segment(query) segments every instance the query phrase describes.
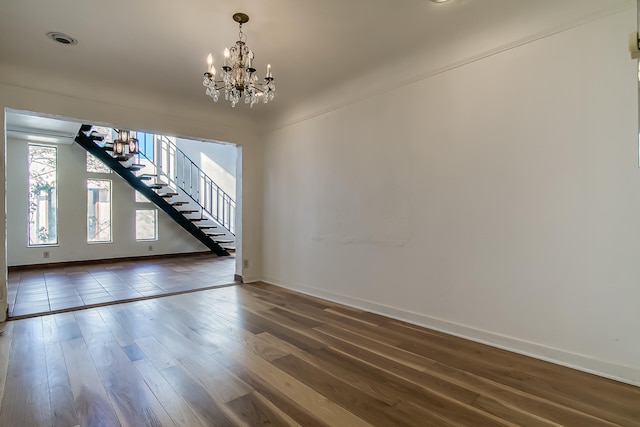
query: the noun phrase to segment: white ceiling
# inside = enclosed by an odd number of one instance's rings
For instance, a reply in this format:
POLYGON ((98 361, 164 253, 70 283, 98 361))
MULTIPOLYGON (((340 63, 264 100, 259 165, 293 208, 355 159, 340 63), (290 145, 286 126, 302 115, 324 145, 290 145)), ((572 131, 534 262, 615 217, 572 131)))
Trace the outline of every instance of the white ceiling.
MULTIPOLYGON (((428 59, 432 53, 455 46, 458 52, 471 55, 575 24, 601 14, 636 4, 631 0, 453 0, 439 5, 429 0, 198 0, 176 1, 146 0, 5 0, 0 2, 0 82, 90 98, 107 99, 113 103, 126 96, 149 97, 177 108, 189 108, 249 116, 257 120, 273 117, 334 86, 352 81, 366 86, 366 79, 357 80, 360 75, 407 56, 419 56, 428 59), (255 106, 252 111, 243 103, 232 110, 230 104, 220 101, 216 104, 205 95, 201 80, 206 67, 205 57, 211 51, 219 62, 224 47, 233 45, 239 29, 230 16, 239 11, 247 13, 251 19, 244 27, 248 45, 256 54, 255 64, 262 78, 267 63, 272 64, 277 87, 277 98, 272 104, 255 106), (66 46, 49 40, 45 35, 49 31, 65 32, 78 40, 77 46, 66 46)), ((416 70, 417 76, 425 70, 416 70)))

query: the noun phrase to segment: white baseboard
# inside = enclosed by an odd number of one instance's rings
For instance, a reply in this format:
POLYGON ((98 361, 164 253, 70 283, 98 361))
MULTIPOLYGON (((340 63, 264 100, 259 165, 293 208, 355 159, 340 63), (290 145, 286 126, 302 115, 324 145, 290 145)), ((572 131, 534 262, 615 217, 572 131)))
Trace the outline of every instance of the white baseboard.
POLYGON ((373 302, 321 290, 314 288, 281 283, 271 278, 263 278, 263 282, 349 306, 428 328, 502 349, 593 374, 640 387, 640 369, 600 360, 559 349, 471 327, 413 312, 396 308, 373 302))

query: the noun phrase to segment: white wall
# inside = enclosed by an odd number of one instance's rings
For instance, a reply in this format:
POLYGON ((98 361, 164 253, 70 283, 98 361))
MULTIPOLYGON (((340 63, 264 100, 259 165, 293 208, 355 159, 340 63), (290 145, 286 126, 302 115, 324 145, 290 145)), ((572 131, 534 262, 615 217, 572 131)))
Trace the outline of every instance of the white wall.
MULTIPOLYGON (((614 378, 640 385, 640 340, 638 335, 640 290, 640 172, 638 165, 637 67, 626 51, 627 34, 635 29, 634 11, 630 9, 577 27, 360 100, 333 99, 333 104, 343 106, 316 116, 300 109, 301 118, 269 133, 265 151, 263 275, 267 281, 614 378)), ((387 81, 370 81, 358 75, 370 88, 391 87, 393 74, 386 74, 387 81)))
POLYGON ((27 162, 28 146, 27 141, 8 137, 7 155, 10 160, 7 165, 7 262, 9 266, 87 260, 175 253, 185 253, 209 250, 205 246, 183 229, 164 212, 151 203, 136 203, 133 188, 123 179, 116 174, 99 174, 86 172, 86 150, 76 144, 58 144, 58 245, 43 247, 27 247, 28 216, 28 173, 27 162), (86 179, 108 179, 112 181, 112 243, 87 243, 86 224, 87 206, 86 179), (158 240, 137 242, 135 238, 135 209, 154 208, 158 211, 158 240), (49 252, 50 258, 43 259, 43 251, 49 252), (147 250, 151 244, 152 250, 147 250))
POLYGON ((234 145, 211 141, 203 141, 189 140, 182 138, 176 138, 176 146, 181 150, 199 167, 224 191, 232 198, 236 200, 236 166, 238 154, 237 147, 234 145))
MULTIPOLYGON (((237 238, 240 243, 236 255, 236 272, 248 281, 259 279, 261 270, 262 208, 261 194, 262 170, 262 147, 250 120, 226 115, 212 115, 206 111, 198 112, 149 101, 146 105, 139 105, 144 98, 138 98, 131 103, 134 107, 105 101, 101 99, 88 99, 8 85, 0 84, 0 112, 6 108, 28 111, 110 125, 117 128, 145 129, 167 134, 202 139, 228 141, 241 146, 241 167, 244 172, 239 190, 238 213, 243 220, 237 224, 237 238), (240 261, 244 258, 251 260, 250 268, 242 269, 240 261)), ((6 191, 7 164, 14 160, 7 157, 5 137, 5 123, 3 119, 0 131, 0 205, 0 223, 6 224, 7 216, 6 191)), ((5 271, 0 278, 0 321, 4 320, 7 306, 6 291, 6 268, 7 264, 6 227, 0 227, 0 242, 5 242, 0 248, 0 272, 5 271)))

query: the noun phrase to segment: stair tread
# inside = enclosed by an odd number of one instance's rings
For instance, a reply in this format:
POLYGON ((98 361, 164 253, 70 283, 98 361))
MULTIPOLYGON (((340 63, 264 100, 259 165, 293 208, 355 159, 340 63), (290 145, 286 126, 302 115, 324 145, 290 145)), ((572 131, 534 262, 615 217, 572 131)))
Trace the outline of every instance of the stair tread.
POLYGON ((92 131, 89 136, 94 141, 103 141, 105 137, 106 136, 102 134, 95 131, 92 131))
POLYGON ((215 239, 216 243, 221 244, 225 244, 234 243, 234 241, 232 240, 216 240, 215 239))
POLYGON ((210 229, 217 228, 217 226, 209 225, 199 225, 198 227, 201 229, 210 229))
POLYGON ((195 213, 199 212, 199 210, 179 210, 180 213, 186 214, 195 213))
POLYGON ((166 184, 156 183, 151 183, 153 184, 148 184, 148 187, 152 189, 157 189, 155 190, 161 189, 166 186, 166 184))
POLYGON ((178 193, 160 193, 162 194, 157 194, 161 197, 166 198, 173 197, 178 195, 178 193))
POLYGON ((175 207, 176 206, 181 206, 189 203, 187 202, 181 201, 177 201, 175 202, 171 202, 170 205, 175 207))

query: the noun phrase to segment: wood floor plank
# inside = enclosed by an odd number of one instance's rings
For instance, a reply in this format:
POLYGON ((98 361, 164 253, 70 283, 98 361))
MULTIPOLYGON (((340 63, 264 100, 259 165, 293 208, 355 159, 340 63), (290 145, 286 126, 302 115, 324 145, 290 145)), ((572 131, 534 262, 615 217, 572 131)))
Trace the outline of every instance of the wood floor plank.
POLYGON ((0 334, 0 402, 2 402, 4 395, 8 367, 12 342, 13 330, 15 322, 8 322, 3 324, 1 328, 2 334, 0 334))
POLYGON ((89 338, 92 336, 102 334, 110 334, 110 330, 97 310, 81 310, 73 313, 78 327, 85 338, 89 338))
MULTIPOLYGON (((395 361, 389 361, 379 354, 373 353, 366 349, 357 347, 350 342, 351 335, 346 335, 342 340, 332 336, 326 338, 328 344, 349 356, 361 358, 394 374, 428 388, 432 387, 440 380, 460 385, 473 392, 494 397, 499 402, 490 406, 495 410, 502 405, 509 406, 509 411, 499 413, 506 420, 532 420, 532 422, 539 423, 539 417, 518 408, 525 407, 533 407, 550 420, 570 421, 571 423, 564 425, 586 425, 594 420, 589 416, 571 411, 561 411, 546 401, 524 393, 514 393, 512 389, 499 384, 494 384, 476 376, 471 377, 465 372, 466 380, 459 381, 458 373, 463 371, 440 364, 433 364, 425 365, 422 370, 418 373, 413 369, 395 361), (428 372, 429 376, 424 377, 422 372, 428 372)), ((486 406, 482 409, 491 414, 497 415, 486 406)))
POLYGON ((590 421, 596 425, 601 422, 587 415, 566 409, 560 410, 555 406, 544 400, 491 381, 439 363, 425 365, 417 372, 413 369, 395 360, 386 359, 381 355, 372 352, 368 349, 355 346, 359 342, 352 336, 347 334, 346 339, 339 339, 333 336, 327 336, 326 341, 330 346, 347 355, 359 358, 384 369, 409 381, 416 382, 424 387, 431 388, 441 380, 462 386, 469 390, 482 395, 493 397, 498 402, 491 405, 484 401, 488 405, 483 408, 486 412, 507 420, 530 420, 539 424, 539 418, 543 417, 550 422, 554 420, 570 422, 562 425, 589 425, 590 421), (499 407, 507 405, 507 411, 499 407), (537 412, 529 413, 535 407, 537 412), (461 374, 465 379, 460 379, 461 374))
MULTIPOLYGON (((450 343, 446 340, 450 339, 452 338, 440 333, 431 333, 431 331, 427 331, 429 335, 433 335, 437 338, 441 338, 446 337, 445 343, 441 341, 435 348, 440 348, 440 353, 438 354, 442 355, 446 355, 450 353, 447 352, 454 350, 458 350, 460 345, 450 343)), ((308 312, 308 307, 306 307, 305 314, 309 313, 308 312)), ((397 334, 391 333, 390 336, 393 336, 397 334)), ((430 364, 434 363, 436 362, 431 361, 430 364)), ((370 336, 366 337, 370 339, 370 336)))
POLYGON ((81 426, 109 427, 122 426, 112 406, 111 402, 93 363, 86 346, 85 341, 81 338, 62 341, 61 344, 69 376, 77 414, 79 418, 81 426))
POLYGON ((79 425, 80 421, 76 410, 74 398, 64 356, 61 345, 59 341, 48 341, 45 345, 46 362, 48 378, 48 386, 53 422, 53 427, 66 427, 79 425))
POLYGON ((341 327, 351 326, 358 332, 362 326, 366 325, 375 327, 376 324, 351 317, 341 315, 336 306, 331 309, 321 309, 314 305, 309 305, 299 300, 294 304, 281 296, 271 294, 273 293, 256 292, 256 286, 251 286, 251 292, 246 291, 245 298, 253 301, 257 299, 268 303, 275 306, 270 308, 274 312, 284 314, 283 312, 288 312, 314 320, 323 324, 329 324, 341 327))
POLYGON ((284 325, 275 322, 262 315, 257 314, 247 310, 241 310, 241 315, 243 320, 252 324, 255 325, 260 332, 267 332, 282 339, 303 350, 312 349, 318 349, 324 347, 324 344, 299 332, 284 325))
POLYGON ((351 309, 347 307, 334 307, 323 310, 326 312, 335 314, 345 318, 351 319, 374 327, 379 326, 386 323, 386 319, 383 319, 379 316, 361 310, 351 309))
POLYGON ((418 404, 426 399, 440 399, 439 396, 468 406, 478 398, 480 394, 459 385, 425 373, 414 372, 408 375, 410 379, 386 371, 384 367, 388 366, 388 361, 382 366, 377 366, 363 362, 359 359, 334 350, 330 348, 313 351, 313 356, 319 363, 322 369, 329 371, 352 384, 361 384, 363 389, 368 389, 377 395, 387 395, 396 399, 395 404, 399 400, 407 400, 418 404))
MULTIPOLYGON (((423 421, 414 419, 410 417, 403 417, 401 412, 391 410, 391 406, 367 394, 336 377, 323 375, 323 371, 293 356, 287 356, 273 362, 274 364, 286 372, 302 381, 332 400, 347 407, 357 415, 371 422, 386 425, 422 426, 423 421)), ((486 426, 503 426, 512 424, 506 422, 502 422, 490 416, 485 416, 460 402, 434 395, 421 399, 421 403, 441 416, 444 414, 455 422, 462 423, 471 421, 486 426)), ((397 407, 400 402, 393 405, 397 407)))
POLYGON ((217 402, 224 403, 237 399, 250 393, 251 389, 221 366, 217 363, 216 358, 210 357, 203 357, 199 358, 183 353, 178 357, 182 365, 194 375, 207 391, 217 402))
POLYGON ((109 308, 105 307, 101 307, 96 309, 102 318, 103 322, 107 325, 110 332, 116 339, 122 348, 123 347, 128 346, 134 344, 134 339, 121 327, 119 322, 109 308))
POLYGON ((256 393, 252 392, 229 402, 226 405, 236 414, 239 419, 249 426, 269 425, 280 426, 300 426, 294 422, 282 412, 274 409, 271 405, 267 404, 264 400, 260 399, 256 393))
MULTIPOLYGON (((588 426, 640 426, 640 388, 587 374, 356 309, 263 284, 230 287, 11 322, 0 337, 0 426, 175 426, 244 426, 263 425, 325 427, 344 426, 523 426, 527 427, 588 426)), ((176 263, 171 279, 159 278, 165 286, 178 285, 171 281, 196 280, 208 273, 176 263)), ((126 280, 136 277, 123 263, 108 275, 126 280)), ((93 283, 104 273, 96 269, 93 283)), ((152 274, 143 280, 155 280, 152 274)))
MULTIPOLYGON (((166 309, 163 313, 163 324, 160 330, 167 334, 172 334, 175 339, 179 334, 185 341, 185 345, 189 347, 195 345, 201 351, 208 354, 220 352, 218 346, 204 339, 196 332, 185 323, 179 314, 179 310, 176 307, 165 301, 158 300, 154 300, 149 304, 154 304, 160 308, 164 307, 166 309)), ((152 328, 156 328, 158 324, 157 319, 150 320, 137 316, 133 311, 128 311, 127 316, 131 321, 135 321, 138 326, 145 325, 145 329, 148 331, 152 328)), ((157 340, 159 335, 155 332, 154 336, 157 340)))
POLYGON ((186 401, 199 417, 203 419, 208 426, 224 427, 236 425, 225 413, 199 382, 184 370, 181 366, 177 365, 162 370, 161 373, 165 379, 180 396, 186 401))
POLYGON ((367 394, 340 379, 324 374, 322 370, 316 368, 293 355, 289 355, 274 361, 274 365, 327 398, 348 410, 355 415, 373 424, 405 426, 414 425, 422 425, 422 421, 397 418, 398 414, 391 412, 392 406, 377 398, 367 394))
POLYGON ((416 354, 409 351, 370 340, 352 332, 330 325, 323 326, 314 328, 315 331, 324 335, 324 340, 330 339, 333 343, 337 340, 353 344, 370 352, 405 365, 413 369, 422 370, 427 366, 435 364, 436 361, 419 354, 416 354))
POLYGON ((148 360, 139 360, 134 363, 136 368, 156 397, 163 406, 175 424, 180 427, 207 427, 206 420, 200 418, 182 396, 175 391, 152 363, 148 360))
POLYGON ((220 363, 226 366, 232 359, 240 364, 271 386, 284 394, 299 405, 307 409, 307 411, 330 425, 368 426, 368 423, 314 390, 306 384, 287 374, 270 363, 251 353, 236 353, 228 356, 220 363))
MULTIPOLYGON (((277 401, 278 407, 285 406, 287 414, 299 420, 304 426, 325 425, 306 413, 302 413, 292 402, 287 402, 288 398, 282 395, 259 378, 250 375, 247 370, 232 362, 240 355, 246 355, 247 351, 253 352, 257 356, 268 361, 287 354, 286 352, 274 350, 269 343, 247 331, 239 331, 234 327, 234 323, 228 319, 223 318, 222 323, 219 321, 196 324, 189 314, 172 309, 172 313, 179 313, 180 320, 190 328, 199 332, 204 337, 212 340, 221 347, 224 354, 220 353, 213 355, 216 359, 238 378, 242 379, 244 383, 250 382, 253 390, 258 389, 252 393, 252 399, 262 396, 254 393, 264 393, 269 401, 277 401)), ((248 393, 236 399, 230 407, 237 411, 241 402, 247 402, 244 398, 248 393)), ((280 413, 277 418, 288 418, 284 413, 280 413)), ((215 383, 220 384, 219 377, 215 383)), ((298 424, 294 421, 293 425, 298 424)))
MULTIPOLYGON (((397 346, 403 349, 418 354, 425 354, 443 364, 475 374, 539 397, 545 396, 553 400, 561 403, 568 408, 572 408, 601 420, 624 425, 637 417, 637 409, 627 411, 626 416, 622 417, 617 411, 603 410, 592 401, 586 402, 556 391, 562 385, 558 383, 551 384, 548 379, 537 377, 515 367, 513 363, 509 364, 501 363, 481 357, 476 357, 460 352, 445 352, 440 349, 435 350, 428 345, 415 342, 407 342, 397 346)), ((580 390, 576 389, 575 394, 580 395, 580 390)))
POLYGON ((97 334, 85 339, 97 372, 111 401, 120 421, 124 425, 135 427, 142 426, 175 426, 162 406, 157 400, 122 349, 116 339, 110 334, 97 334))
POLYGON ((419 406, 407 401, 401 401, 393 407, 407 418, 417 420, 422 420, 425 426, 434 427, 460 427, 464 425, 450 420, 441 418, 437 414, 421 405, 419 406))
MULTIPOLYGON (((198 328, 195 324, 187 322, 189 317, 186 313, 180 315, 179 310, 166 315, 171 324, 171 329, 180 333, 168 334, 166 329, 159 335, 155 335, 157 342, 163 344, 164 348, 178 363, 193 375, 217 402, 224 403, 238 398, 252 392, 248 387, 218 364, 214 358, 208 357, 209 353, 196 356, 183 345, 179 345, 180 341, 172 341, 181 336, 183 331, 195 332, 189 328, 188 323, 193 328, 198 328)), ((195 342, 207 344, 205 338, 199 335, 195 342)), ((154 331, 154 325, 150 321, 147 330, 154 331)))
MULTIPOLYGON (((130 316, 130 311, 117 304, 116 306, 109 306, 105 308, 110 311, 117 322, 124 331, 133 339, 143 338, 144 337, 149 336, 149 332, 138 322, 130 316)), ((132 303, 131 307, 142 306, 142 304, 132 303)))
POLYGON ((223 363, 227 369, 239 378, 252 387, 255 393, 267 400, 299 425, 307 427, 331 427, 330 424, 325 423, 322 419, 318 418, 298 403, 267 381, 232 358, 225 357, 220 363, 223 363))
POLYGON ((159 370, 178 365, 179 361, 161 344, 152 336, 148 336, 135 340, 135 341, 139 348, 145 353, 146 359, 150 362, 159 370))
POLYGON ((311 296, 299 294, 284 288, 280 288, 266 283, 256 283, 254 284, 249 284, 246 288, 254 292, 258 292, 264 295, 276 295, 283 300, 289 301, 294 304, 302 304, 323 310, 327 308, 338 307, 342 305, 311 296))
POLYGON ((52 416, 49 394, 48 376, 41 318, 33 318, 24 320, 15 324, 13 333, 21 338, 12 341, 9 364, 5 386, 9 392, 5 392, 0 410, 0 426, 26 425, 36 427, 50 425, 52 416))
MULTIPOLYGON (((473 404, 473 406, 485 412, 489 413, 518 425, 524 425, 528 427, 547 427, 554 426, 577 425, 587 425, 589 424, 562 423, 558 423, 547 418, 544 418, 529 412, 523 411, 516 407, 510 407, 503 401, 498 400, 485 396, 480 396, 473 404)), ((584 417, 581 421, 585 421, 584 417)))
POLYGON ((386 328, 405 334, 409 334, 419 340, 427 338, 431 340, 435 336, 449 344, 453 341, 464 342, 463 346, 458 347, 460 351, 477 355, 487 354, 487 358, 498 359, 503 363, 515 363, 527 372, 545 376, 551 376, 561 381, 556 391, 561 391, 564 384, 585 384, 578 390, 570 389, 567 394, 574 396, 578 393, 580 399, 596 400, 601 403, 604 399, 607 403, 625 405, 637 403, 640 398, 640 389, 616 381, 608 380, 599 381, 596 385, 592 383, 592 375, 573 369, 567 369, 559 365, 534 359, 497 348, 467 340, 463 340, 444 333, 426 329, 395 320, 387 323, 386 328))
MULTIPOLYGON (((209 316, 204 321, 193 317, 199 311, 194 309, 193 305, 189 300, 186 305, 178 299, 178 303, 173 304, 183 308, 174 310, 173 313, 178 315, 183 323, 190 329, 196 332, 207 340, 217 345, 223 345, 228 349, 235 351, 244 351, 249 350, 256 354, 262 358, 269 361, 289 354, 287 350, 283 349, 281 345, 273 345, 269 340, 265 340, 262 336, 263 334, 256 335, 247 330, 237 327, 233 321, 227 317, 209 316), (190 313, 185 309, 192 307, 190 313)), ((210 310, 208 306, 207 310, 201 314, 206 317, 210 310)))
POLYGON ((472 405, 497 416, 525 425, 568 425, 603 425, 603 422, 581 412, 546 399, 542 398, 467 372, 439 363, 430 367, 428 371, 435 375, 441 375, 460 384, 463 384, 482 395, 472 405))

